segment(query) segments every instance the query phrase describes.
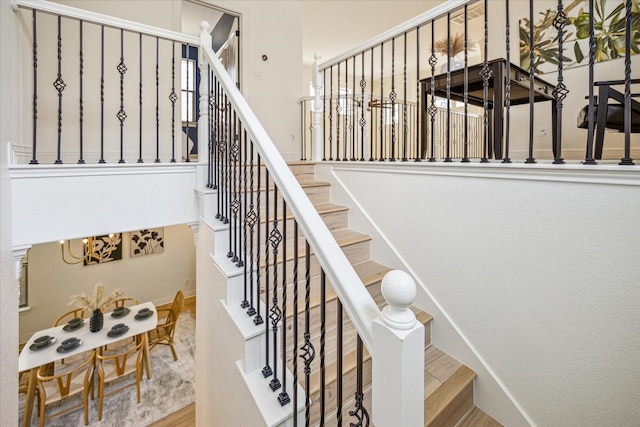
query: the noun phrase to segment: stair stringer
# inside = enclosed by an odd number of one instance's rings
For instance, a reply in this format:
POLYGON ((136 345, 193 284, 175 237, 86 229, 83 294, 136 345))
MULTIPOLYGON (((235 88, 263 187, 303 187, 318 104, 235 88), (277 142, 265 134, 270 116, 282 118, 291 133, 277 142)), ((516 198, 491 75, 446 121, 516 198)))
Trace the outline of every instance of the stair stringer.
MULTIPOLYGON (((215 233, 228 233, 228 227, 222 226, 215 220, 206 220, 202 217, 197 246, 197 269, 198 283, 205 284, 197 287, 198 316, 196 337, 199 349, 196 369, 199 380, 196 385, 197 401, 207 403, 196 407, 197 425, 229 425, 251 427, 257 426, 274 427, 289 427, 293 425, 293 412, 291 404, 281 406, 276 398, 282 390, 271 391, 269 381, 263 377, 258 356, 263 352, 268 340, 272 349, 271 337, 265 337, 264 327, 254 325, 253 321, 239 305, 240 289, 243 284, 242 275, 243 269, 238 267, 223 255, 213 255, 224 252, 224 248, 216 250, 215 245, 224 242, 224 238, 215 233)), ((304 402, 299 400, 297 411, 298 423, 304 422, 304 402)), ((287 388, 289 395, 293 392, 292 374, 287 372, 287 388)), ((304 395, 302 388, 298 386, 298 396, 304 395)), ((265 313, 265 307, 261 305, 261 312, 265 313)))
MULTIPOLYGON (((504 425, 515 426, 531 426, 535 425, 504 384, 458 327, 455 322, 433 295, 429 293, 428 288, 415 271, 398 253, 384 232, 376 224, 358 201, 358 197, 350 190, 345 174, 351 171, 371 171, 379 167, 379 164, 365 163, 356 163, 317 162, 315 170, 316 179, 331 183, 331 202, 349 207, 349 227, 371 236, 371 258, 394 269, 402 270, 410 273, 416 282, 418 293, 414 306, 431 314, 435 322, 432 326, 432 343, 477 373, 473 388, 474 400, 479 408, 504 425)), ((382 197, 379 202, 384 203, 382 197)))

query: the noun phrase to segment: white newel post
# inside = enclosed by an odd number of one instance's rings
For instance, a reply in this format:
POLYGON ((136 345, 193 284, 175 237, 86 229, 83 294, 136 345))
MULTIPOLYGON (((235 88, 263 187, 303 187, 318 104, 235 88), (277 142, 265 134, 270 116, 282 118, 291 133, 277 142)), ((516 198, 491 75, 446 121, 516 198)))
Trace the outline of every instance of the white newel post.
POLYGON ((406 427, 422 427, 424 423, 424 328, 409 308, 416 298, 416 285, 411 276, 403 271, 395 270, 386 274, 382 282, 382 292, 388 304, 377 319, 373 321, 373 348, 374 352, 372 377, 373 385, 373 423, 379 427, 401 426, 406 427))
MULTIPOLYGON (((204 188, 206 184, 207 174, 206 168, 209 156, 209 139, 210 135, 209 126, 209 71, 208 64, 201 48, 199 50, 198 66, 200 71, 199 99, 198 136, 198 162, 199 164, 197 178, 197 184, 198 188, 204 188)), ((200 38, 201 42, 201 46, 212 46, 212 39, 209 30, 210 26, 207 21, 201 21, 200 25, 201 31, 200 38)))
POLYGON ((323 107, 322 93, 323 91, 323 80, 322 75, 319 71, 320 55, 316 54, 314 63, 312 67, 312 82, 314 90, 313 115, 312 134, 311 132, 312 144, 312 161, 321 161, 323 158, 323 130, 321 126, 323 107))

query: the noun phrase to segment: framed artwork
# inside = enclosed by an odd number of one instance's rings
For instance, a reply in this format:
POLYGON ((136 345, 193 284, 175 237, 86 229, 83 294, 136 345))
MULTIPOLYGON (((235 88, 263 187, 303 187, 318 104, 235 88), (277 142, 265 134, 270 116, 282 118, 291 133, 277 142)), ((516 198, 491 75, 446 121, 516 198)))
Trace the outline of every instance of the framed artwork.
POLYGON ((122 235, 119 233, 114 233, 112 238, 108 235, 95 236, 88 239, 88 243, 84 245, 85 255, 84 265, 91 265, 104 263, 122 259, 122 235))
MULTIPOLYGON (((625 0, 594 0, 595 62, 601 62, 625 56, 625 25, 626 17, 625 0)), ((574 0, 565 3, 564 12, 567 16, 568 20, 564 30, 562 59, 564 68, 588 65, 589 61, 589 12, 587 0, 574 0)), ((534 69, 536 74, 540 74, 557 71, 557 67, 560 56, 557 40, 557 31, 553 24, 557 10, 549 9, 538 14, 538 18, 534 23, 534 69)), ((530 24, 528 17, 519 20, 520 54, 520 66, 526 70, 530 69, 530 24)), ((640 53, 640 0, 632 0, 631 54, 640 53)))
POLYGON ((156 254, 164 252, 164 228, 154 228, 150 229, 147 229, 131 232, 130 257, 136 257, 153 254, 156 254))

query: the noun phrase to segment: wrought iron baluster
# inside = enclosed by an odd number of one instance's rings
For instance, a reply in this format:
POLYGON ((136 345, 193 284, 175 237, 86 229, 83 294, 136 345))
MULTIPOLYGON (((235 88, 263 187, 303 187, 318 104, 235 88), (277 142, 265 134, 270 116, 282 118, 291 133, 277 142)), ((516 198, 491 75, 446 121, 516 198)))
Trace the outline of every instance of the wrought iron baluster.
MULTIPOLYGON (((155 163, 160 163, 159 152, 159 126, 160 122, 159 115, 159 37, 156 37, 156 108, 155 106, 156 114, 156 154, 155 163)), ((210 183, 210 180, 207 181, 210 183)), ((209 83, 210 86, 210 80, 209 83)))
POLYGON ((488 95, 489 81, 492 76, 492 72, 488 64, 488 17, 489 13, 488 4, 488 0, 484 0, 484 57, 483 66, 480 75, 483 81, 483 122, 484 127, 483 138, 483 152, 482 154, 481 163, 485 163, 489 162, 488 156, 489 144, 489 116, 488 95))
POLYGON ((342 426, 343 416, 342 412, 343 400, 343 310, 341 302, 337 297, 336 300, 336 344, 337 348, 336 353, 337 353, 336 372, 336 402, 337 406, 336 415, 338 426, 342 426))
POLYGON ((329 106, 329 138, 328 136, 329 142, 329 160, 332 161, 333 159, 333 65, 330 69, 330 83, 329 106))
POLYGON ((172 90, 169 96, 172 105, 171 110, 172 111, 171 118, 171 124, 172 152, 171 163, 176 163, 175 152, 175 105, 178 97, 175 91, 175 41, 172 41, 172 90))
POLYGON ((231 207, 230 222, 230 244, 227 256, 235 264, 238 260, 238 237, 237 233, 239 228, 238 219, 239 202, 238 197, 238 184, 237 175, 238 153, 239 148, 237 131, 236 127, 237 123, 235 109, 230 113, 232 117, 230 129, 231 129, 230 164, 229 183, 230 209, 231 207))
POLYGON ((84 60, 83 49, 83 20, 79 20, 79 144, 80 152, 79 157, 78 164, 84 164, 85 162, 83 155, 83 138, 84 134, 83 130, 84 120, 83 87, 84 60))
POLYGON ((464 125, 463 148, 462 164, 470 162, 468 150, 469 143, 468 126, 468 85, 469 76, 468 67, 468 5, 464 5, 464 87, 463 91, 464 115, 464 125))
MULTIPOLYGON (((287 341, 286 337, 287 331, 287 267, 286 263, 287 257, 287 233, 286 202, 283 197, 282 202, 282 241, 284 242, 282 252, 282 308, 281 312, 282 326, 282 356, 281 360, 282 372, 282 391, 278 396, 278 401, 282 407, 290 402, 291 400, 287 392, 286 365, 286 357, 287 341)), ((277 354, 274 350, 274 360, 277 356, 277 354)), ((274 336, 274 338, 274 344, 276 341, 274 336)))
MULTIPOLYGON (((536 163, 536 159, 533 156, 534 124, 534 101, 535 63, 534 25, 534 13, 533 0, 529 0, 529 58, 530 62, 529 73, 529 138, 528 157, 525 162, 527 164, 531 164, 536 163)), ((591 84, 589 89, 592 91, 591 84)))
MULTIPOLYGON (((323 145, 326 138, 326 132, 327 126, 326 128, 327 106, 327 97, 326 99, 327 91, 326 87, 327 77, 326 68, 323 72, 323 101, 322 106, 323 112, 322 110, 323 128, 323 145)), ((325 143, 322 150, 323 157, 322 161, 326 161, 326 152, 327 148, 325 143)), ((329 131, 329 143, 331 140, 331 131, 329 131)), ((329 153, 331 153, 330 148, 330 143, 329 146, 329 153)))
POLYGON ((269 384, 272 391, 278 390, 282 385, 278 377, 277 344, 279 323, 282 319, 282 311, 278 304, 278 262, 279 246, 282 241, 282 235, 278 227, 278 211, 277 207, 278 197, 278 189, 274 182, 273 206, 274 210, 273 214, 274 218, 271 232, 268 239, 272 248, 273 260, 272 264, 273 272, 273 286, 272 305, 270 311, 269 317, 271 321, 272 333, 273 359, 273 377, 269 384))
POLYGON ((38 66, 37 45, 37 14, 36 9, 32 9, 32 30, 33 42, 32 46, 33 56, 33 88, 32 111, 33 118, 32 129, 33 134, 32 137, 32 157, 29 163, 32 164, 39 164, 37 157, 37 123, 38 111, 37 107, 38 105, 37 100, 38 96, 37 85, 38 75, 37 70, 38 66))
POLYGON ((342 106, 340 88, 340 62, 336 65, 337 67, 337 92, 336 115, 336 161, 340 161, 340 136, 341 118, 342 106))
POLYGON ((57 29, 58 33, 57 38, 57 77, 53 84, 58 93, 58 117, 57 130, 58 134, 57 141, 57 158, 54 164, 62 164, 61 155, 61 145, 62 123, 62 106, 63 92, 66 86, 65 82, 62 78, 62 72, 61 68, 62 60, 62 45, 61 22, 61 16, 57 15, 57 29))
POLYGON ((444 162, 452 162, 450 153, 451 143, 451 137, 450 133, 451 125, 451 67, 452 60, 451 49, 451 14, 447 13, 447 49, 446 70, 447 68, 446 77, 446 100, 447 104, 446 111, 445 144, 445 155, 444 162))
POLYGON ((563 102, 569 92, 563 81, 563 58, 564 28, 569 21, 567 15, 564 13, 562 0, 558 0, 557 13, 552 22, 558 33, 558 83, 553 90, 553 94, 556 103, 557 117, 556 140, 554 164, 563 164, 564 160, 561 156, 562 118, 562 114, 563 102))
POLYGON ((360 82, 361 92, 360 117, 359 123, 361 132, 360 133, 360 150, 361 152, 360 161, 364 161, 365 141, 365 128, 366 124, 365 111, 365 102, 366 104, 365 93, 366 84, 365 75, 365 56, 363 51, 361 55, 361 78, 360 82))
POLYGON ((403 54, 404 52, 403 69, 403 142, 402 157, 402 161, 407 162, 407 149, 408 127, 408 120, 407 113, 408 115, 407 104, 407 33, 405 30, 403 40, 404 47, 403 54))
MULTIPOLYGON (((189 98, 190 92, 189 67, 190 59, 190 44, 186 43, 186 52, 185 56, 187 60, 186 83, 187 94, 186 99, 186 126, 185 130, 186 136, 186 158, 185 162, 190 162, 190 152, 189 143, 191 130, 190 127, 190 112, 191 102, 189 98)), ((193 92, 195 97, 195 80, 193 83, 194 87, 194 91, 193 92)), ((195 79, 195 68, 196 68, 194 63, 194 81, 195 79)), ((228 140, 231 141, 231 139, 228 140)))
MULTIPOLYGON (((249 259, 249 263, 253 262, 248 257, 248 248, 252 242, 249 242, 248 235, 248 230, 250 219, 249 215, 248 184, 247 178, 248 176, 247 169, 248 165, 247 140, 247 136, 246 129, 243 130, 244 136, 243 144, 244 160, 241 157, 241 162, 243 173, 243 216, 244 220, 240 222, 244 224, 243 231, 243 259, 245 260, 249 259)), ((251 293, 249 290, 250 282, 248 282, 249 278, 247 263, 245 261, 242 266, 244 271, 244 287, 243 300, 241 303, 241 308, 247 308, 251 307, 249 300, 251 297, 251 293)), ((248 265, 253 268, 251 264, 248 265)))
POLYGON ((431 127, 430 132, 430 155, 428 159, 429 162, 435 162, 435 121, 437 112, 437 108, 435 104, 435 67, 437 63, 437 58, 435 52, 435 21, 431 20, 431 54, 428 61, 431 67, 430 96, 431 102, 428 111, 430 118, 431 127))
MULTIPOLYGON (((260 301, 261 283, 260 267, 261 251, 261 235, 260 231, 261 205, 261 194, 262 190, 261 185, 262 168, 261 163, 261 158, 259 154, 257 154, 257 159, 256 166, 257 172, 256 195, 256 206, 255 210, 257 214, 256 222, 256 247, 257 253, 255 259, 255 264, 252 264, 252 272, 255 268, 256 274, 256 293, 254 303, 254 308, 256 308, 256 314, 253 321, 255 325, 261 325, 264 321, 261 315, 260 301)), ((247 314, 251 315, 251 310, 249 310, 247 314)))
POLYGON ((624 96, 624 156, 619 163, 621 165, 634 165, 633 159, 630 156, 630 141, 632 110, 631 87, 631 61, 630 57, 631 53, 631 35, 632 13, 632 0, 626 0, 625 7, 626 14, 625 23, 625 73, 624 96))
POLYGON ((320 401, 320 425, 323 426, 325 422, 326 392, 326 368, 325 353, 326 331, 326 275, 323 268, 321 269, 320 284, 320 401))
POLYGON ((139 33, 139 157, 136 163, 143 163, 142 152, 142 132, 143 134, 142 125, 142 118, 143 94, 142 71, 142 63, 143 65, 142 56, 142 33, 139 33))
POLYGON ((370 96, 369 106, 370 112, 370 123, 368 135, 370 148, 369 149, 369 161, 374 161, 374 134, 375 130, 374 123, 374 110, 373 106, 374 98, 374 90, 373 86, 374 76, 374 49, 372 46, 371 51, 370 78, 371 83, 370 96))
MULTIPOLYGON (((589 48, 588 91, 588 97, 589 101, 588 108, 588 128, 587 139, 586 156, 584 164, 597 164, 593 157, 593 143, 595 127, 594 118, 595 111, 594 92, 594 79, 595 51, 596 47, 594 25, 594 0, 588 0, 589 24, 589 48)), ((530 39, 532 40, 533 25, 530 22, 530 39)), ((533 0, 529 0, 532 4, 533 0)))
POLYGON ((120 54, 120 62, 116 68, 120 75, 120 109, 116 115, 116 116, 120 122, 120 158, 118 163, 125 163, 124 156, 124 150, 123 146, 124 142, 124 131, 123 133, 124 126, 124 122, 127 117, 127 115, 124 109, 124 76, 127 70, 124 60, 124 31, 122 28, 120 31, 120 54))
POLYGON ((349 415, 356 418, 357 422, 355 423, 350 423, 350 427, 369 427, 369 415, 363 403, 364 398, 363 389, 363 342, 358 334, 357 341, 357 374, 355 400, 355 410, 349 411, 349 415))
POLYGON ((395 118, 396 102, 397 96, 395 84, 395 36, 391 40, 391 91, 389 95, 391 106, 391 145, 390 156, 389 160, 393 162, 396 160, 395 148, 396 142, 396 122, 395 118))
MULTIPOLYGON (((268 311, 267 305, 270 303, 270 280, 269 275, 270 261, 269 240, 270 236, 269 227, 269 171, 265 168, 265 247, 265 311, 268 311)), ((269 331, 269 323, 268 320, 265 324, 265 365, 262 370, 262 374, 266 378, 273 374, 272 368, 270 366, 269 331)), ((271 319, 271 314, 266 315, 271 319)))
POLYGON ((213 188, 214 174, 214 143, 213 143, 215 135, 214 120, 214 106, 215 100, 213 91, 214 77, 211 69, 209 65, 208 70, 208 88, 209 98, 207 107, 209 112, 208 117, 208 123, 209 131, 208 135, 207 154, 208 171, 206 188, 213 188))
POLYGON ((349 132, 348 131, 349 104, 348 74, 348 58, 345 62, 345 79, 344 102, 342 105, 342 119, 344 126, 343 151, 343 155, 342 160, 347 162, 348 136, 349 132))
POLYGON ((293 290, 293 333, 292 337, 293 345, 293 400, 292 410, 293 412, 293 427, 297 427, 298 425, 297 407, 298 397, 298 355, 298 342, 299 330, 298 323, 299 319, 298 315, 299 301, 298 273, 299 263, 298 224, 294 217, 293 222, 293 278, 292 282, 294 287, 293 290))
MULTIPOLYGON (((420 62, 420 25, 416 29, 416 88, 417 112, 421 112, 423 107, 423 100, 425 95, 421 94, 420 71, 421 73, 420 62)), ((420 120, 419 119, 420 114, 416 114, 415 128, 416 130, 415 134, 416 142, 416 155, 414 161, 419 163, 423 157, 424 149, 421 134, 420 120)))
POLYGON ((302 352, 301 357, 304 363, 305 385, 305 426, 309 426, 310 420, 310 406, 311 402, 310 395, 311 384, 310 380, 311 368, 311 364, 315 358, 315 351, 312 341, 311 343, 310 324, 310 251, 311 253, 309 243, 305 240, 305 315, 305 321, 304 344, 300 349, 302 352))
MULTIPOLYGON (((509 156, 510 126, 511 89, 511 80, 510 76, 511 70, 510 45, 510 15, 509 0, 505 0, 506 30, 506 72, 507 74, 505 80, 505 120, 506 128, 504 136, 505 146, 505 154, 502 163, 511 163, 509 156)), ((560 56, 562 55, 562 51, 560 51, 560 56)))
POLYGON ((356 58, 354 54, 352 61, 352 67, 353 65, 352 74, 352 92, 351 99, 352 99, 350 111, 351 133, 351 137, 352 141, 351 146, 351 156, 350 160, 355 162, 356 158, 356 135, 355 131, 356 109, 355 101, 356 103, 355 92, 356 88, 355 84, 356 74, 356 58))
POLYGON ((380 106, 379 139, 378 143, 379 149, 379 155, 378 160, 382 162, 384 159, 383 147, 384 143, 384 84, 384 41, 380 45, 380 106))
MULTIPOLYGON (((259 242, 259 236, 256 241, 254 238, 255 230, 258 219, 254 204, 254 199, 256 195, 254 191, 254 153, 253 140, 250 144, 249 161, 249 171, 250 175, 249 179, 250 183, 249 187, 249 211, 247 214, 247 224, 249 228, 249 234, 250 238, 249 247, 249 263, 250 267, 249 271, 250 297, 247 313, 250 317, 256 315, 256 311, 255 307, 259 302, 258 294, 254 300, 254 271, 259 271, 259 264, 256 268, 256 259, 254 256, 255 247, 254 245, 257 240, 259 242)), ((259 187, 258 189, 258 193, 257 197, 259 197, 259 187)))

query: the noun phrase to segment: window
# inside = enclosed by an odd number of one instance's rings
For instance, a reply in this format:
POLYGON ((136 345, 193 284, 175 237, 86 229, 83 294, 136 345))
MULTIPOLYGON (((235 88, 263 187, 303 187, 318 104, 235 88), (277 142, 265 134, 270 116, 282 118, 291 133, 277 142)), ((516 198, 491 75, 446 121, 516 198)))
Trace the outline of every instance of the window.
POLYGON ((18 281, 19 287, 19 308, 26 307, 28 306, 28 250, 22 257, 20 262, 19 277, 18 281))
POLYGON ((183 58, 181 62, 181 82, 182 106, 181 119, 184 126, 188 123, 194 123, 196 119, 195 111, 196 107, 195 103, 196 95, 195 87, 196 67, 196 61, 189 58, 183 58))

